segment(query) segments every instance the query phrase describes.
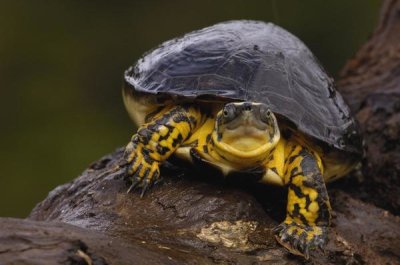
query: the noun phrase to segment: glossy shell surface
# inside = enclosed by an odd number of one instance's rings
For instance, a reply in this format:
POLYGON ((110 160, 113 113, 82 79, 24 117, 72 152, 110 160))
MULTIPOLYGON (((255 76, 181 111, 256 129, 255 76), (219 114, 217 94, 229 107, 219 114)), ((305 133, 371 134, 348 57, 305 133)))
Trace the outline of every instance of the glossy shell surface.
POLYGON ((146 54, 133 66, 125 72, 125 85, 136 91, 158 95, 169 95, 181 98, 198 100, 208 98, 261 102, 267 104, 272 110, 293 122, 297 129, 310 136, 338 149, 360 154, 362 151, 360 138, 357 125, 342 97, 335 89, 333 82, 304 43, 287 31, 271 23, 241 20, 221 23, 196 31, 166 42, 146 54))

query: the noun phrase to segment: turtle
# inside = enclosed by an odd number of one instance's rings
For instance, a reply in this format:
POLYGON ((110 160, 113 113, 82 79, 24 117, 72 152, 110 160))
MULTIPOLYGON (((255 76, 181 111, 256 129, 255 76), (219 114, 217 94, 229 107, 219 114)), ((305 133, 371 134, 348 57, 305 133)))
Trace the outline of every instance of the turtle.
POLYGON ((363 153, 361 136, 356 121, 342 97, 335 87, 333 79, 328 75, 312 53, 300 39, 275 24, 249 20, 236 20, 219 23, 165 42, 145 54, 124 73, 123 99, 127 110, 138 129, 125 148, 126 175, 131 185, 128 192, 136 189, 141 190, 141 197, 160 177, 160 166, 172 157, 198 165, 216 169, 228 178, 235 173, 252 176, 248 180, 287 187, 288 191, 286 217, 274 230, 277 241, 291 253, 309 258, 310 250, 325 247, 331 216, 331 208, 325 183, 346 175, 358 164, 363 153))

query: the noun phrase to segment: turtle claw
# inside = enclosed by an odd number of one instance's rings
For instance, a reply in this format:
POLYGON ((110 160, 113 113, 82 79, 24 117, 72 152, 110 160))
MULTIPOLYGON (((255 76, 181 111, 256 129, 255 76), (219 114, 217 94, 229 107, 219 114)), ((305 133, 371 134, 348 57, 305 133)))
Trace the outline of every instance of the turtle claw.
POLYGON ((126 176, 131 183, 130 187, 128 189, 127 193, 129 193, 137 188, 141 188, 140 196, 143 197, 147 190, 149 190, 152 186, 159 178, 160 174, 159 169, 159 162, 152 159, 147 155, 143 152, 143 148, 137 148, 137 146, 131 147, 133 146, 128 145, 126 152, 126 162, 127 160, 126 176))
POLYGON ((127 191, 128 194, 137 188, 141 189, 140 195, 141 199, 145 194, 155 183, 159 181, 159 171, 154 172, 155 174, 143 176, 141 177, 137 170, 133 175, 134 176, 129 177, 131 184, 127 191))
POLYGON ((147 179, 146 178, 143 182, 142 189, 140 196, 142 199, 145 194, 147 190, 151 188, 154 182, 155 181, 150 181, 147 179))
POLYGON ((308 261, 309 257, 309 247, 306 247, 304 248, 302 253, 304 254, 305 259, 307 259, 308 261))
POLYGON ((130 186, 127 191, 127 193, 130 193, 132 191, 139 185, 140 182, 137 178, 136 180, 132 180, 132 184, 130 186))
POLYGON ((310 255, 310 251, 317 248, 322 249, 326 241, 327 227, 310 226, 294 223, 296 222, 284 222, 279 225, 273 229, 276 239, 278 243, 285 247, 290 253, 301 256, 308 260, 310 255))

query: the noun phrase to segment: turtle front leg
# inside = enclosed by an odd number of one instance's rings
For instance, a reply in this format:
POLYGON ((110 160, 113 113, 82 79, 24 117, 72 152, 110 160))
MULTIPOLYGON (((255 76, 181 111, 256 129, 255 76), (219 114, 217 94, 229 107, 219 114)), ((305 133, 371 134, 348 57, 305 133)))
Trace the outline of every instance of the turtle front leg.
POLYGON ((330 204, 322 173, 322 164, 318 155, 299 145, 293 145, 285 166, 285 182, 288 188, 288 198, 286 219, 274 229, 277 241, 294 254, 304 256, 307 260, 309 257, 309 250, 316 248, 322 248, 326 243, 328 227, 330 223, 330 204))
POLYGON ((154 182, 159 179, 160 174, 159 167, 161 163, 171 156, 181 143, 185 141, 197 127, 198 124, 201 119, 201 114, 198 108, 191 106, 184 106, 179 105, 172 107, 166 107, 153 117, 151 120, 140 127, 127 146, 125 152, 125 159, 128 164, 127 173, 132 183, 128 192, 137 187, 141 187, 142 191, 140 196, 143 196, 147 189, 151 187, 154 182))

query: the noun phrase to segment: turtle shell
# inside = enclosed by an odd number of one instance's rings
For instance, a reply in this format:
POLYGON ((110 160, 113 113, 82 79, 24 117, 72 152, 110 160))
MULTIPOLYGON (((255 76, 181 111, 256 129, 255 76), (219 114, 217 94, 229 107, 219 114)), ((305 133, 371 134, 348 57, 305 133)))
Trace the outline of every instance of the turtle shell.
POLYGON ((239 20, 220 23, 165 42, 155 49, 147 53, 134 65, 125 72, 125 84, 135 91, 158 95, 171 95, 175 98, 204 99, 223 99, 259 102, 267 104, 271 110, 290 120, 297 129, 308 135, 340 150, 361 154, 362 150, 358 127, 342 97, 335 89, 333 82, 304 43, 287 31, 273 24, 256 21, 239 20))

